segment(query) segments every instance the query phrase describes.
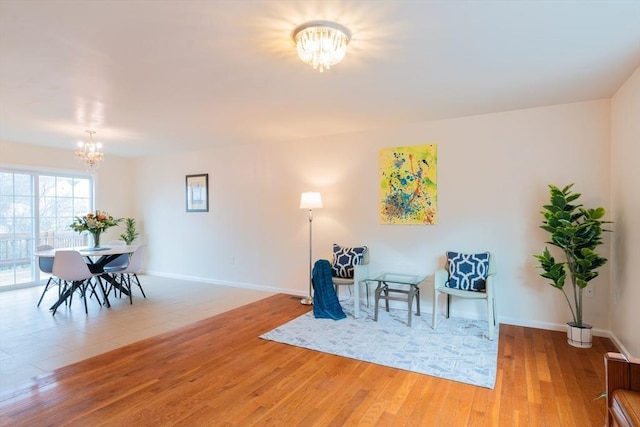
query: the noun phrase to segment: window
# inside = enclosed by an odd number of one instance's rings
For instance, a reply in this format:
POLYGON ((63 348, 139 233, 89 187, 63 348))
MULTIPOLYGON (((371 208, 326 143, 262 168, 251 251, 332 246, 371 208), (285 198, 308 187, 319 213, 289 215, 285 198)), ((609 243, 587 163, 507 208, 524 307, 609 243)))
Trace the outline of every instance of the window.
POLYGON ((85 214, 94 208, 93 180, 92 176, 0 169, 0 290, 31 285, 37 285, 42 278, 33 254, 37 245, 46 244, 56 247, 67 247, 87 245, 86 236, 73 232, 69 227, 74 217, 85 214))

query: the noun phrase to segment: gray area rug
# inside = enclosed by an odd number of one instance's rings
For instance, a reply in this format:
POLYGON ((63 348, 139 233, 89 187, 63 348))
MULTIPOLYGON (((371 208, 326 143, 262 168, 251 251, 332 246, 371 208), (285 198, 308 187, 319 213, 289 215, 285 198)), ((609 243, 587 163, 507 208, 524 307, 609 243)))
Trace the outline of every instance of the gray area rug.
POLYGON ((389 313, 380 309, 378 322, 373 322, 373 308, 361 307, 360 319, 353 319, 353 305, 350 301, 340 303, 348 317, 340 320, 316 319, 311 311, 264 334, 260 338, 386 366, 494 389, 497 363, 498 340, 491 341, 486 338, 487 321, 440 317, 435 332, 431 327, 431 315, 413 316, 411 329, 407 325, 407 311, 393 308, 389 313))

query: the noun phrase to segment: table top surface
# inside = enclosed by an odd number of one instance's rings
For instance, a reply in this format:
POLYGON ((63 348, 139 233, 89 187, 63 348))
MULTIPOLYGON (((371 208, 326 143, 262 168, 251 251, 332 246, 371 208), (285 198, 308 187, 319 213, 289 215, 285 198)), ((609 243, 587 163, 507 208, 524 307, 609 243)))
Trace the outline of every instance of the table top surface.
POLYGON ((113 245, 111 246, 105 246, 98 248, 93 248, 88 246, 63 248, 56 248, 44 251, 37 251, 33 254, 38 257, 54 257, 56 251, 69 250, 79 251, 82 256, 92 256, 115 255, 135 252, 138 245, 113 245))
POLYGON ((385 282, 397 284, 402 284, 416 286, 426 279, 427 275, 413 274, 390 273, 386 272, 387 273, 382 273, 372 278, 365 279, 365 281, 370 281, 385 282))

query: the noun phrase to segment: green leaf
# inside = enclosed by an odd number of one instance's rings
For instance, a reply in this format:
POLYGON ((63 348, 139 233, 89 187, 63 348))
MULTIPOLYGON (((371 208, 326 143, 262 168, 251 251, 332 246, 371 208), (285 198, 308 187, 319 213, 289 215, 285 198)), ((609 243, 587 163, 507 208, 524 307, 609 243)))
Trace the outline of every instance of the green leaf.
POLYGON ((551 199, 552 205, 560 209, 564 209, 566 205, 566 201, 563 195, 556 194, 551 197, 551 199))
POLYGON ((598 208, 589 210, 590 218, 597 220, 603 218, 606 212, 604 208, 602 207, 598 207, 598 208))
POLYGON ((564 187, 565 188, 561 191, 564 193, 568 193, 573 186, 575 184, 573 183, 571 184, 570 184, 564 187))
POLYGON ((567 198, 567 202, 571 202, 579 198, 580 196, 580 194, 575 193, 573 194, 567 195, 566 200, 567 198))
POLYGON ((605 391, 603 392, 593 400, 597 400, 602 398, 606 398, 607 396, 607 392, 605 391))

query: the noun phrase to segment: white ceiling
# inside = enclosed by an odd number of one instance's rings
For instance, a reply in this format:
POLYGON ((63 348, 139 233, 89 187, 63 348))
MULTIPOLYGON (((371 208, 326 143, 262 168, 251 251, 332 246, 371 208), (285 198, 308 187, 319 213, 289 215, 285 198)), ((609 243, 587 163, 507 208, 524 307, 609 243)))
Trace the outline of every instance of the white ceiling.
POLYGON ((0 140, 74 149, 77 140, 86 138, 85 129, 94 129, 107 154, 134 156, 248 142, 287 141, 394 125, 610 97, 640 64, 640 0, 546 1, 430 1, 388 0, 292 1, 260 0, 28 1, 0 0, 0 140), (315 19, 334 20, 350 28, 353 37, 343 62, 321 74, 299 60, 289 34, 298 24, 315 19))

